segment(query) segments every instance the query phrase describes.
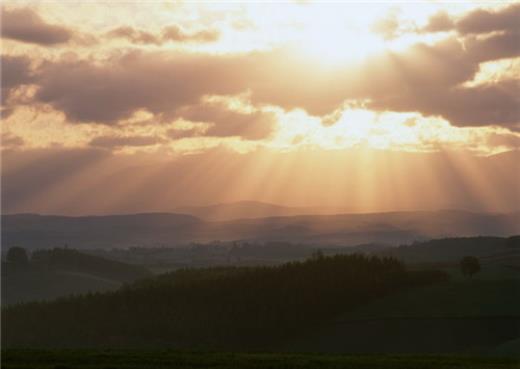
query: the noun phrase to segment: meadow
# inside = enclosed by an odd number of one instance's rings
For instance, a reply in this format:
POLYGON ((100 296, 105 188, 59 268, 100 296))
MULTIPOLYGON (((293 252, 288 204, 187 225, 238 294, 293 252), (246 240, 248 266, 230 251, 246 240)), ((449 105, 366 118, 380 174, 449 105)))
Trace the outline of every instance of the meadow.
POLYGON ((261 368, 280 369, 325 369, 446 369, 450 368, 465 369, 506 369, 519 368, 519 361, 514 359, 505 359, 464 356, 395 355, 334 355, 310 354, 254 353, 185 352, 161 350, 53 350, 7 350, 2 352, 2 368, 7 369, 33 368, 38 369, 84 369, 105 368, 132 369, 136 368, 143 369, 149 368, 158 369, 168 368, 183 369, 205 368, 210 369, 257 369, 261 368))

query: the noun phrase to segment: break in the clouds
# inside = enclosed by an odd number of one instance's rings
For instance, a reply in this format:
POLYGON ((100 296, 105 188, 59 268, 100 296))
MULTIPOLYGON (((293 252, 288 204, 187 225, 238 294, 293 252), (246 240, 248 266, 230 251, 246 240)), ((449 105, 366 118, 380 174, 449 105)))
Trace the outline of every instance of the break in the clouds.
MULTIPOLYGON (((282 4, 278 8, 280 16, 263 17, 273 4, 251 5, 229 9, 205 4, 194 6, 187 4, 161 8, 154 5, 113 6, 108 13, 106 4, 85 4, 77 13, 66 5, 17 6, 13 3, 3 8, 2 37, 10 40, 2 55, 2 97, 3 111, 17 135, 28 134, 19 120, 32 114, 32 122, 41 121, 36 117, 51 113, 48 119, 77 127, 73 142, 104 148, 167 146, 172 142, 188 138, 193 146, 198 138, 226 139, 231 138, 276 144, 309 141, 295 127, 292 136, 287 133, 291 118, 302 113, 303 121, 321 120, 324 126, 313 134, 319 137, 327 134, 346 110, 358 105, 374 114, 418 114, 424 118, 446 122, 450 127, 494 128, 516 137, 520 121, 520 82, 510 73, 495 72, 505 77, 473 83, 483 64, 519 59, 518 19, 520 8, 518 4, 481 8, 474 6, 453 12, 451 7, 430 8, 420 3, 406 8, 390 7, 376 16, 361 4, 282 4), (80 44, 66 43, 79 35, 87 35, 97 42, 80 44), (26 43, 40 44, 38 55, 29 52, 26 43), (225 104, 210 103, 212 97, 227 99, 225 104), (67 19, 75 28, 58 23, 56 19, 67 19), (243 96, 247 96, 247 107, 238 106, 243 96), (137 11, 142 15, 139 20, 128 16, 137 11), (145 132, 152 126, 164 127, 145 132), (237 23, 251 26, 236 28, 237 23), (179 129, 177 122, 188 125, 179 129), (61 44, 59 51, 51 46, 61 44)), ((345 135, 337 141, 352 141, 345 135)))
POLYGON ((270 51, 239 55, 207 55, 196 53, 134 51, 98 62, 82 61, 47 62, 38 71, 37 89, 34 102, 47 104, 64 113, 71 122, 91 122, 114 124, 131 116, 139 109, 144 109, 160 117, 172 118, 179 115, 179 110, 197 103, 204 95, 233 95, 249 91, 254 102, 279 106, 288 110, 300 107, 312 115, 323 116, 339 108, 345 100, 370 100, 369 106, 378 110, 403 111, 418 111, 424 114, 441 116, 457 126, 472 126, 495 125, 510 127, 518 125, 520 88, 517 80, 476 87, 464 87, 463 83, 473 78, 482 62, 520 56, 520 45, 516 38, 506 34, 492 36, 483 40, 473 39, 463 45, 453 37, 433 45, 417 44, 400 53, 389 52, 367 58, 362 64, 328 70, 322 67, 314 67, 307 61, 292 56, 285 51, 270 51))
POLYGON ((517 182, 520 129, 520 79, 519 4, 497 3, 449 3, 377 4, 318 2, 241 3, 189 2, 32 2, 5 1, 2 8, 2 207, 4 211, 78 214, 137 211, 170 211, 178 205, 250 200, 297 205, 349 206, 353 211, 366 211, 450 207, 498 211, 515 211, 520 195, 517 182))
POLYGON ((59 25, 47 23, 38 13, 29 8, 19 8, 9 9, 1 8, 2 19, 1 26, 1 34, 3 38, 29 43, 45 45, 51 45, 64 43, 68 41, 72 38, 72 31, 66 27, 59 25))

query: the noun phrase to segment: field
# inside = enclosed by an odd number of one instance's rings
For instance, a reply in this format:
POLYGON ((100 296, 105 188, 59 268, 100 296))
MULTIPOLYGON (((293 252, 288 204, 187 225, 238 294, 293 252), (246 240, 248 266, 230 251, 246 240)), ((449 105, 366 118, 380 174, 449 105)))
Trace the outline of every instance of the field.
POLYGON ((258 369, 262 368, 277 369, 318 369, 322 368, 341 369, 446 369, 450 368, 465 369, 496 369, 519 368, 519 361, 512 359, 440 356, 392 355, 347 355, 288 354, 242 353, 218 353, 163 351, 87 350, 7 350, 2 352, 2 368, 7 369, 21 368, 48 369, 80 369, 107 368, 130 369, 137 368, 141 369, 150 368, 156 369, 169 368, 189 369, 196 368, 221 369, 258 369))

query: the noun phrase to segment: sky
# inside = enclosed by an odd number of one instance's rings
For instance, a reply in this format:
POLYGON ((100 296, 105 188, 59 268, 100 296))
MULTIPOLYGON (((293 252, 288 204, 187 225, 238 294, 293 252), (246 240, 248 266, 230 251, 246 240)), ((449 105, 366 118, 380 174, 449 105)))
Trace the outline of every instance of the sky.
POLYGON ((480 211, 505 212, 520 210, 520 2, 495 1, 479 2, 314 2, 310 1, 222 2, 19 1, 4 1, 1 7, 2 212, 31 212, 75 215, 159 211, 173 211, 176 207, 248 200, 292 206, 340 206, 354 212, 457 208, 480 211))

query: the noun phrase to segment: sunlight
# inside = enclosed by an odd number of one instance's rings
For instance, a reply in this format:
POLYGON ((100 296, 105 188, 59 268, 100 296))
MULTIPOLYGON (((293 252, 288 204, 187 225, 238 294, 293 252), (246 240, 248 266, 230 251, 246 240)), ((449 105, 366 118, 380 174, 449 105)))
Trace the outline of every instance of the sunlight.
POLYGON ((339 23, 315 24, 304 25, 293 37, 297 49, 308 58, 318 61, 319 63, 331 65, 343 65, 347 63, 359 62, 370 55, 380 51, 384 47, 384 43, 378 36, 368 33, 361 33, 356 30, 350 29, 346 27, 339 23))

